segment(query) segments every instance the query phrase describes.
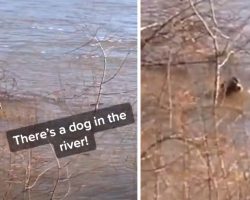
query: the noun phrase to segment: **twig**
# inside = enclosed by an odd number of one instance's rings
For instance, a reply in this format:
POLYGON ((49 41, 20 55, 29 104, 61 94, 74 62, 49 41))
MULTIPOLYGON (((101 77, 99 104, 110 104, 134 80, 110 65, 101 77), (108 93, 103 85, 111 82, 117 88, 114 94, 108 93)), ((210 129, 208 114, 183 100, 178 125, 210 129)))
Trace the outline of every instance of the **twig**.
POLYGON ((156 23, 153 23, 149 25, 142 27, 141 26, 141 31, 143 31, 153 27, 159 26, 161 24, 154 22, 156 23))
POLYGON ((234 51, 231 50, 227 55, 225 59, 223 60, 221 64, 219 64, 218 68, 220 69, 221 68, 226 64, 230 57, 230 56, 234 54, 234 51))
POLYGON ((90 44, 93 40, 91 38, 90 40, 80 46, 73 49, 64 53, 65 54, 69 54, 74 52, 75 51, 82 49, 84 47, 85 47, 90 44))
POLYGON ((106 68, 107 60, 105 51, 101 43, 97 37, 95 35, 95 40, 96 40, 102 52, 103 56, 103 71, 101 81, 99 85, 99 89, 97 98, 95 108, 95 110, 97 110, 99 105, 101 96, 102 86, 104 82, 106 72, 106 68))
MULTIPOLYGON (((170 51, 169 50, 168 57, 168 61, 165 74, 163 83, 160 91, 159 102, 159 103, 161 107, 164 91, 165 91, 165 87, 168 86, 168 95, 172 95, 171 88, 169 89, 171 83, 170 70, 170 66, 172 63, 172 55, 170 51)), ((169 109, 172 109, 172 102, 173 101, 169 100, 169 109)), ((166 64, 163 65, 166 66, 166 64)), ((170 118, 172 118, 171 115, 170 118)), ((169 97, 170 99, 170 96, 169 97)))
MULTIPOLYGON (((28 164, 26 170, 26 175, 25 188, 24 186, 25 190, 26 190, 26 189, 29 185, 31 174, 31 165, 32 155, 32 151, 30 148, 28 151, 28 164)), ((28 190, 28 199, 30 199, 30 190, 28 190)))
POLYGON ((55 192, 56 189, 59 182, 60 176, 60 172, 61 168, 59 160, 56 155, 53 145, 50 143, 51 148, 55 159, 57 163, 57 168, 58 168, 57 172, 57 176, 55 184, 52 190, 52 193, 50 199, 52 200, 54 198, 55 192))
POLYGON ((213 0, 209 0, 211 12, 212 14, 212 18, 215 25, 218 26, 218 25, 215 14, 214 8, 214 4, 213 0))
MULTIPOLYGON (((188 7, 180 11, 166 20, 166 21, 161 24, 160 24, 159 28, 158 28, 154 31, 153 32, 148 38, 144 39, 144 41, 141 46, 141 49, 143 49, 147 43, 148 43, 155 38, 160 31, 171 22, 177 17, 181 15, 185 12, 189 10, 190 8, 190 6, 188 6, 188 7)), ((200 3, 204 1, 205 0, 201 0, 197 2, 193 5, 198 5, 200 3)))
POLYGON ((215 87, 214 94, 214 106, 217 105, 218 102, 220 82, 220 72, 218 56, 219 48, 216 35, 215 35, 209 27, 209 26, 205 20, 201 15, 197 9, 196 8, 192 0, 189 0, 189 2, 192 8, 196 15, 200 20, 204 26, 208 33, 212 39, 214 46, 214 51, 216 63, 215 76, 214 89, 215 87))
POLYGON ((172 55, 170 51, 169 55, 169 59, 167 67, 167 75, 168 91, 168 95, 169 111, 169 128, 172 129, 173 123, 173 109, 172 94, 171 79, 171 59, 172 55))
POLYGON ((71 189, 71 185, 69 172, 68 165, 66 168, 67 176, 68 186, 68 190, 67 191, 62 199, 62 200, 65 199, 66 199, 66 198, 70 193, 71 189))
POLYGON ((113 74, 113 76, 103 82, 103 84, 107 83, 116 77, 117 75, 118 74, 125 63, 128 57, 131 52, 131 49, 126 55, 119 67, 117 71, 113 74))
POLYGON ((55 167, 55 165, 51 166, 47 168, 42 172, 38 175, 33 183, 34 184, 30 184, 32 185, 26 187, 26 190, 30 190, 31 189, 35 186, 38 181, 46 172, 55 167))

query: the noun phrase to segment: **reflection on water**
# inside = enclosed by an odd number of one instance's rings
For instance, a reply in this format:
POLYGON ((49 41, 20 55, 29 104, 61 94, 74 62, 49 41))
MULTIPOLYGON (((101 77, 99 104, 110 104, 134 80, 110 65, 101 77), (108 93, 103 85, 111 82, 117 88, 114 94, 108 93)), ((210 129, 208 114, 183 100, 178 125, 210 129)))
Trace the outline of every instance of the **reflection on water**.
MULTIPOLYGON (((86 1, 75 0, 71 1, 64 0, 60 1, 32 1, 28 0, 22 1, 15 0, 10 2, 0 0, 0 14, 1 18, 0 43, 0 97, 3 107, 0 113, 0 129, 3 133, 9 129, 57 118, 77 113, 93 110, 95 106, 98 91, 103 71, 103 54, 96 38, 101 42, 107 56, 107 67, 105 80, 109 79, 118 69, 129 51, 130 53, 116 77, 102 86, 100 108, 124 102, 131 102, 135 111, 136 84, 136 1, 132 0, 117 1, 113 0, 101 1, 90 0, 86 1)), ((59 170, 52 151, 49 145, 33 149, 31 154, 26 151, 15 153, 10 156, 4 133, 1 138, 1 174, 3 186, 0 185, 0 195, 6 199, 47 199, 51 198, 80 199, 133 199, 136 195, 136 174, 135 170, 136 146, 136 128, 134 124, 126 127, 102 133, 96 134, 97 150, 84 155, 71 156, 60 160, 61 165, 59 170), (24 189, 24 185, 31 185, 42 172, 33 188, 29 191, 24 189), (27 171, 27 164, 31 165, 31 170, 27 171), (58 178, 58 183, 55 188, 55 183, 58 178), (54 187, 56 193, 52 193, 54 187)))

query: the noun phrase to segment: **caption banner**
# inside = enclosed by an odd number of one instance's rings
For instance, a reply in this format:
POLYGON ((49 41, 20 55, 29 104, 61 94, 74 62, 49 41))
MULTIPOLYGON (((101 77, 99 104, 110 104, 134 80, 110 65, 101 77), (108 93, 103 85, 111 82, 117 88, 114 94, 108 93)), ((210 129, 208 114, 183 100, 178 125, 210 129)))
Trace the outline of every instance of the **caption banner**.
POLYGON ((50 121, 25 127, 13 130, 7 131, 7 136, 9 147, 11 152, 15 152, 20 150, 27 149, 51 143, 53 146, 57 157, 59 158, 96 149, 96 144, 94 134, 96 132, 119 127, 134 123, 134 118, 132 108, 129 103, 125 103, 106 108, 80 114, 50 121))

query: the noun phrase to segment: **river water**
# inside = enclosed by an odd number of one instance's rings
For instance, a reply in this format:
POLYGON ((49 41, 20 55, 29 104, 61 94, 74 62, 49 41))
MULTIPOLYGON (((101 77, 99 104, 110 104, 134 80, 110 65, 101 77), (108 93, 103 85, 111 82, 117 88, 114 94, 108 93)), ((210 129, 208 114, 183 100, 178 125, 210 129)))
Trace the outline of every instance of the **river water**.
MULTIPOLYGON (((211 12, 209 8, 209 2, 215 2, 215 14, 217 21, 217 27, 226 35, 230 36, 230 49, 234 50, 234 54, 221 69, 221 80, 234 76, 240 80, 245 90, 236 94, 235 99, 228 98, 214 111, 212 98, 207 97, 207 91, 214 92, 214 64, 208 58, 214 50, 212 41, 199 17, 188 17, 191 9, 185 13, 182 9, 189 7, 189 1, 142 0, 142 45, 142 70, 141 98, 142 111, 141 115, 142 119, 141 143, 142 149, 142 172, 141 191, 143 200, 158 199, 190 199, 194 200, 207 199, 237 199, 240 192, 242 200, 249 198, 249 190, 242 192, 243 187, 249 188, 249 184, 241 181, 239 189, 235 187, 237 181, 231 181, 232 188, 224 190, 230 179, 221 176, 220 169, 225 169, 228 178, 234 166, 238 174, 248 172, 250 163, 249 156, 250 105, 249 90, 250 85, 249 62, 249 24, 249 12, 250 2, 245 0, 235 1, 230 0, 212 1, 207 1, 196 7, 209 25, 215 25, 211 19, 211 12), (213 165, 213 179, 219 183, 210 194, 204 180, 208 180, 207 170, 210 164, 213 165), (198 157, 205 152, 213 156, 209 165, 198 157), (195 143, 201 138, 212 138, 207 142, 195 143), (213 140, 219 141, 218 136, 222 139, 215 148, 213 140), (216 147, 222 153, 218 156, 214 154, 216 147), (180 16, 168 21, 171 17, 178 13, 180 11, 180 16), (214 116, 216 116, 216 129, 213 129, 214 125, 214 116), (162 30, 155 35, 157 28, 162 30), (215 131, 218 135, 213 139, 215 131), (148 39, 153 35, 155 39, 148 39), (198 40, 204 36, 205 40, 198 40), (163 28, 164 21, 167 25, 163 28), (193 141, 188 144, 187 140, 193 141), (243 153, 246 157, 242 157, 243 153)), ((226 41, 217 31, 218 44, 221 50, 226 41)), ((211 30, 215 32, 216 28, 211 30)))
POLYGON ((38 147, 29 151, 24 151, 13 154, 9 152, 5 136, 6 130, 84 112, 94 110, 104 67, 103 54, 100 43, 105 51, 107 59, 105 80, 109 79, 119 70, 118 74, 111 80, 103 85, 99 107, 105 107, 130 101, 136 116, 136 61, 137 9, 135 0, 108 1, 93 0, 83 1, 79 0, 41 1, 34 1, 28 0, 22 1, 14 0, 10 2, 0 0, 0 27, 0 98, 3 109, 0 113, 1 147, 1 175, 0 196, 4 199, 74 199, 136 199, 136 124, 96 134, 97 150, 90 153, 67 157, 59 160, 60 170, 49 145, 38 147), (25 190, 24 185, 32 185, 37 178, 36 184, 29 190, 25 190), (30 171, 26 170, 29 165, 30 171))

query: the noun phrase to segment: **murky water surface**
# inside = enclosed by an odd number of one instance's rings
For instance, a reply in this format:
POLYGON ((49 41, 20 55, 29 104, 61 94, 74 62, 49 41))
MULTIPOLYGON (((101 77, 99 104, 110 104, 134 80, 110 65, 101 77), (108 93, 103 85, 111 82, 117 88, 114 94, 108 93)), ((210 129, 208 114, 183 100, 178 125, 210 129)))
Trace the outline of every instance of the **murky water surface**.
MULTIPOLYGON (((197 141, 205 135, 211 139, 211 144, 199 143, 196 147, 200 153, 204 149, 212 155, 212 165, 219 166, 217 157, 212 153, 216 149, 213 145, 213 137, 215 132, 219 134, 219 138, 223 138, 219 143, 218 149, 225 151, 221 154, 225 169, 231 169, 232 163, 237 160, 237 169, 240 173, 249 169, 249 159, 245 159, 240 155, 249 155, 249 121, 250 98, 246 91, 250 88, 249 59, 249 46, 246 42, 249 38, 249 9, 250 5, 249 1, 214 1, 217 8, 215 13, 218 20, 218 25, 224 33, 234 37, 241 32, 240 36, 232 46, 236 53, 221 69, 223 78, 234 76, 238 77, 246 90, 233 98, 228 98, 224 101, 229 104, 223 104, 214 111, 212 95, 206 95, 211 91, 213 95, 214 83, 214 62, 198 62, 202 61, 209 61, 210 54, 213 50, 213 46, 206 34, 206 30, 202 31, 203 25, 192 27, 191 22, 199 24, 198 18, 186 19, 185 13, 171 21, 150 42, 146 41, 159 27, 182 8, 189 6, 189 1, 142 0, 142 43, 148 43, 142 49, 142 84, 141 88, 142 102, 142 129, 141 133, 142 143, 142 199, 152 199, 156 197, 160 199, 208 199, 207 188, 200 187, 207 184, 202 180, 207 180, 206 169, 210 167, 204 161, 201 165, 199 154, 192 150, 192 143, 197 141), (185 39, 194 38, 196 33, 204 36, 204 41, 198 39, 193 42, 186 42, 185 39), (168 65, 170 51, 172 55, 170 65, 168 65), (216 121, 216 131, 214 131, 214 121, 216 121), (190 138, 191 144, 185 143, 190 138), (243 107, 240 100, 244 100, 243 107), (242 50, 236 51, 240 46, 242 50)), ((220 185, 216 190, 218 197, 212 196, 211 199, 225 199, 224 194, 223 182, 227 184, 228 180, 215 175, 215 180, 220 180, 220 185)), ((214 174, 220 174, 219 167, 215 167, 214 174)), ((204 7, 208 7, 209 3, 203 3, 204 7)), ((221 47, 223 43, 220 37, 220 43, 221 47)), ((243 194, 249 197, 249 192, 243 194)), ((230 198, 236 198, 233 193, 230 198)), ((248 182, 245 188, 249 188, 248 182)), ((230 193, 229 189, 226 194, 230 193)))

